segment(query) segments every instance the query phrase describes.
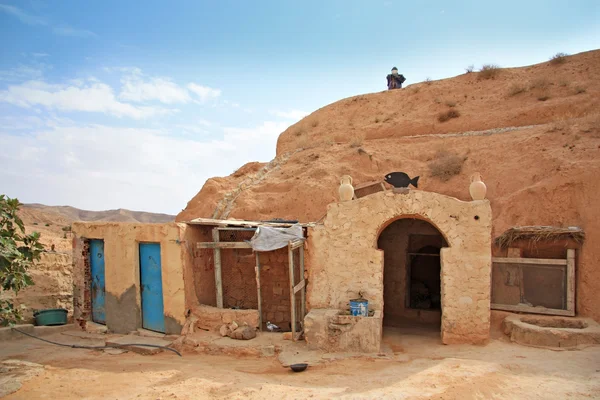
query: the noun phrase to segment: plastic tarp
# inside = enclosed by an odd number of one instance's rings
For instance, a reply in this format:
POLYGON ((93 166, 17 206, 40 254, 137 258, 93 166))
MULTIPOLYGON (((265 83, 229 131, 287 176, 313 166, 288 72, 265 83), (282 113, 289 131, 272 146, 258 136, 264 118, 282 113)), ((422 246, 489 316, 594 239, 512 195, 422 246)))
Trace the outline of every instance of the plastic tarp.
POLYGON ((257 227, 256 231, 250 242, 254 251, 258 251, 262 252, 275 250, 288 246, 289 241, 304 240, 303 229, 299 223, 287 228, 277 228, 265 226, 261 226, 257 227))

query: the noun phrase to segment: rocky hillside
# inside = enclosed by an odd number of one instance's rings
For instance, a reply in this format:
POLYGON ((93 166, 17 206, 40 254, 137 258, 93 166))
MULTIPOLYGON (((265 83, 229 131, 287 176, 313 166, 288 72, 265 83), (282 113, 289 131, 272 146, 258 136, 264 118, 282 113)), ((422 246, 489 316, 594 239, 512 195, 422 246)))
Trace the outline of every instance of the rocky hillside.
MULTIPOLYGON (((448 79, 414 84, 400 90, 363 95, 339 101, 316 111, 281 134, 278 141, 276 159, 267 164, 249 163, 228 177, 210 179, 177 217, 178 222, 200 217, 260 219, 281 218, 316 222, 326 213, 327 204, 336 201, 340 176, 347 174, 354 178, 354 184, 381 179, 387 172, 404 171, 412 176, 420 175, 419 189, 438 192, 468 201, 469 175, 479 171, 487 185, 494 216, 494 236, 515 225, 578 225, 585 229, 590 248, 600 240, 600 209, 597 205, 597 197, 600 192, 600 75, 600 51, 591 51, 527 67, 504 69, 490 68, 483 72, 472 72, 448 79)), ((595 265, 600 265, 600 251, 590 249, 579 262, 580 277, 588 285, 578 293, 581 305, 600 291, 600 279, 591 276, 595 265)), ((580 310, 586 313, 600 318, 600 311, 580 310)))
POLYGON ((91 211, 83 210, 68 206, 48 206, 41 204, 24 204, 20 209, 19 214, 25 224, 27 231, 37 231, 41 233, 42 242, 48 246, 55 245, 55 249, 61 251, 71 251, 70 235, 65 230, 75 221, 110 221, 125 222, 158 223, 170 222, 174 220, 175 216, 170 215, 126 210, 122 209, 102 211, 91 211))

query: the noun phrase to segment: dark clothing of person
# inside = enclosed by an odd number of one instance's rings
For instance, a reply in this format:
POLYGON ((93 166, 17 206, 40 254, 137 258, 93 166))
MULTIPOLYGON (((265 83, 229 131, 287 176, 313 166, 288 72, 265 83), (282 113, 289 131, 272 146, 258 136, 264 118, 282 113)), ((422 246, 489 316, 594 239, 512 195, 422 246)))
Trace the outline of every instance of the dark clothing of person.
POLYGON ((406 80, 404 76, 401 74, 396 75, 392 74, 388 74, 386 78, 387 82, 388 90, 397 89, 402 88, 402 83, 406 80))

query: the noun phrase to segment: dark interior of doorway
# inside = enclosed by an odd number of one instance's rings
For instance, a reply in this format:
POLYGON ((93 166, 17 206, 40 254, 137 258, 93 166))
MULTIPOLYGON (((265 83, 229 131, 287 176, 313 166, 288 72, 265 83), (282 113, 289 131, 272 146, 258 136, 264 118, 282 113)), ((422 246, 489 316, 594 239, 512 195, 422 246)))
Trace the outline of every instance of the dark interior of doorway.
POLYGON ((378 241, 378 247, 384 251, 384 326, 397 327, 420 327, 439 331, 441 320, 441 282, 440 249, 447 246, 446 241, 436 227, 424 220, 413 218, 406 218, 392 222, 381 234, 378 241))

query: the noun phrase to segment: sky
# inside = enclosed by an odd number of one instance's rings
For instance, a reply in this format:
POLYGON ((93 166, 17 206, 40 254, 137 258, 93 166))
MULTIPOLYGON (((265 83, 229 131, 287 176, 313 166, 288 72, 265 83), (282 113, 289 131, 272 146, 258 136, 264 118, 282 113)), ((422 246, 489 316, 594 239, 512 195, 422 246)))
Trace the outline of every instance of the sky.
POLYGON ((467 66, 494 63, 506 68, 543 62, 558 51, 570 54, 600 48, 600 4, 597 0, 484 2, 476 1, 305 0, 301 1, 142 1, 0 0, 0 191, 25 203, 35 202, 50 205, 69 205, 89 210, 126 209, 177 214, 212 176, 227 176, 249 161, 265 162, 274 158, 277 136, 307 114, 342 98, 385 90, 385 77, 394 65, 407 77, 406 85, 429 79, 439 79, 462 74, 467 66))

